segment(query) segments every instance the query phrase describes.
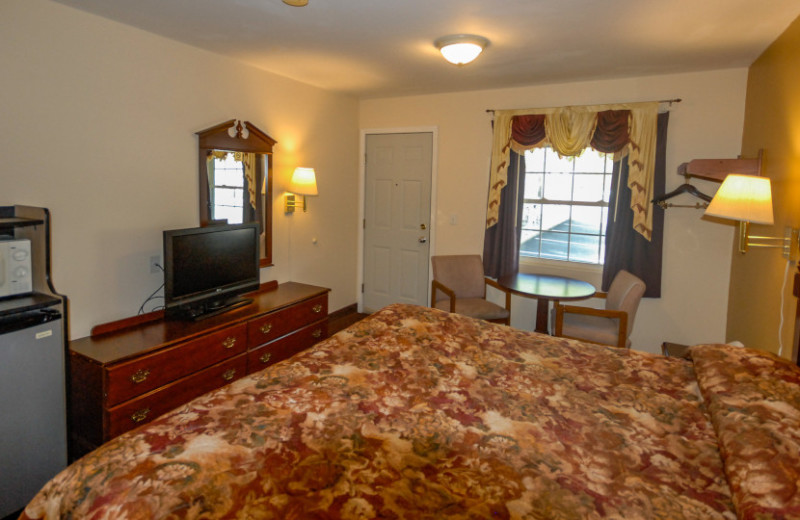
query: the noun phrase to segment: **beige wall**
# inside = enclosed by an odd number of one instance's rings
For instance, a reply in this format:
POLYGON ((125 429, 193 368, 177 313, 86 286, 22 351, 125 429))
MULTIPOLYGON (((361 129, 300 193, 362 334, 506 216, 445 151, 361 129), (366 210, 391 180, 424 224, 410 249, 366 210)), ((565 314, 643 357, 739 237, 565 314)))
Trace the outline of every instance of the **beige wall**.
MULTIPOLYGON (((742 153, 746 157, 755 156, 760 148, 764 150, 763 175, 771 177, 772 183, 775 224, 771 226, 752 226, 753 235, 783 236, 785 226, 800 228, 800 58, 800 17, 790 26, 750 67, 748 78, 742 153)), ((792 297, 792 276, 798 264, 787 262, 778 251, 754 249, 745 254, 733 253, 727 336, 741 338, 745 343, 778 353, 781 340, 784 346, 782 356, 791 357, 796 299, 792 297), (784 305, 781 309, 782 288, 785 276, 789 276, 783 295, 784 305), (781 311, 785 319, 781 334, 781 311)))
POLYGON ((231 118, 248 119, 278 141, 275 157, 274 267, 262 270, 262 280, 293 280, 332 287, 330 306, 333 310, 355 302, 357 233, 358 147, 357 102, 138 30, 44 0, 3 0, 0 5, 0 155, 6 159, 0 171, 0 204, 23 204, 50 207, 53 217, 53 277, 56 288, 71 299, 71 337, 85 336, 92 325, 133 315, 144 300, 162 281, 161 275, 149 273, 149 256, 161 254, 161 230, 198 225, 196 132, 231 118), (279 204, 292 169, 299 165, 316 167, 320 195, 309 200, 309 212, 285 216, 279 204))
MULTIPOLYGON (((362 129, 433 126, 438 128, 438 181, 435 205, 436 241, 431 254, 482 253, 491 136, 490 116, 485 109, 541 107, 682 98, 683 102, 674 106, 670 118, 667 157, 667 190, 674 189, 684 180, 675 173, 679 164, 697 158, 735 158, 740 152, 746 81, 746 69, 736 69, 708 72, 606 81, 586 82, 450 94, 367 100, 360 102, 360 125, 362 129), (450 225, 450 215, 457 215, 457 225, 450 225)), ((656 352, 664 340, 683 343, 724 341, 732 238, 730 227, 701 219, 701 211, 693 209, 669 209, 666 214, 662 298, 642 302, 633 337, 634 348, 656 352)), ((535 310, 534 301, 514 298, 513 326, 533 330, 535 310)), ((700 180, 693 180, 702 191, 713 194, 719 184, 700 180)), ((694 203, 696 199, 687 196, 675 202, 694 203)))

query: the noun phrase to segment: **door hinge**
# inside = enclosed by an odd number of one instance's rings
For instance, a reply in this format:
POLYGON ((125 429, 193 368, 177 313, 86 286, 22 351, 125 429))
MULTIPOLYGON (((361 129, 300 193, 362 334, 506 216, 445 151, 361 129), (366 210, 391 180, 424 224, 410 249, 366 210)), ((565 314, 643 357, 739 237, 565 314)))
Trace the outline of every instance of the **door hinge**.
POLYGON ((362 228, 365 229, 366 229, 366 219, 363 219, 362 222, 362 228))
POLYGON ((363 294, 365 290, 365 286, 362 282, 361 287, 361 291, 363 294))

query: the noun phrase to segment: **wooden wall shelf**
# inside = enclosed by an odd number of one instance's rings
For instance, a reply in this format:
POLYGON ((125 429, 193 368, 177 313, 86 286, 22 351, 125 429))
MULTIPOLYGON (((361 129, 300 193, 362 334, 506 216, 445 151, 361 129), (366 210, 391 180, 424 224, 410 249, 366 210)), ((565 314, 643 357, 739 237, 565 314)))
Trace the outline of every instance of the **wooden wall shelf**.
POLYGON ((758 157, 750 159, 739 158, 735 159, 696 159, 689 162, 681 164, 678 168, 678 173, 686 177, 693 177, 720 182, 722 182, 727 175, 732 173, 761 176, 761 170, 763 150, 759 150, 758 157))

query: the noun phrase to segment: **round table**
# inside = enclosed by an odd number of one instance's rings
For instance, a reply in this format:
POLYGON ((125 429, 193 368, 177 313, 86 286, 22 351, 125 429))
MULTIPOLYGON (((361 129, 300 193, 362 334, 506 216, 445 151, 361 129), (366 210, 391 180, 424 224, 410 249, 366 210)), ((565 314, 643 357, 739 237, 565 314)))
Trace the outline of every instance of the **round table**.
POLYGON ((518 273, 500 277, 497 281, 499 285, 518 295, 537 299, 536 332, 548 334, 548 317, 550 300, 563 301, 579 300, 589 298, 595 294, 596 288, 590 283, 562 276, 525 273, 518 273))

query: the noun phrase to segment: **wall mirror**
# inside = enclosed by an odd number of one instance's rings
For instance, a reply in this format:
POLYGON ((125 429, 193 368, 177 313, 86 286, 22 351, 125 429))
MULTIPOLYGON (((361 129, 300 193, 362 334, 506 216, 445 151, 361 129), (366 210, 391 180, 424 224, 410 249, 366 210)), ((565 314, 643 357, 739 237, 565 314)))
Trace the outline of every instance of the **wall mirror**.
POLYGON ((199 198, 200 226, 206 226, 221 223, 232 224, 255 221, 260 224, 260 263, 262 267, 272 265, 272 245, 271 241, 272 219, 272 154, 276 141, 248 121, 230 120, 197 133, 199 140, 199 198))

